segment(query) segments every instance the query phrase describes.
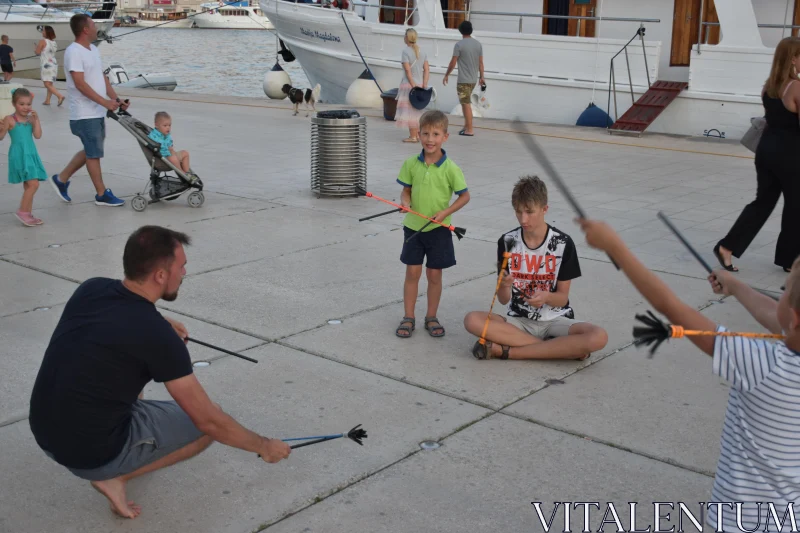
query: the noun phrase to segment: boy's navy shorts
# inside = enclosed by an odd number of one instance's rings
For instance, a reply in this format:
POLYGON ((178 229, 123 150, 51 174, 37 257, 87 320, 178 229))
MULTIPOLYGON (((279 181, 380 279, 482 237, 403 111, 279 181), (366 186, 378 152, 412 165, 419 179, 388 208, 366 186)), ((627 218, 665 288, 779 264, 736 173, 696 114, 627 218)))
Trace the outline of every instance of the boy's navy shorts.
POLYGON ((452 233, 448 228, 438 227, 433 230, 421 233, 408 243, 405 241, 416 232, 404 226, 404 242, 400 260, 407 265, 423 265, 423 259, 427 257, 426 267, 432 269, 444 269, 456 265, 452 233))

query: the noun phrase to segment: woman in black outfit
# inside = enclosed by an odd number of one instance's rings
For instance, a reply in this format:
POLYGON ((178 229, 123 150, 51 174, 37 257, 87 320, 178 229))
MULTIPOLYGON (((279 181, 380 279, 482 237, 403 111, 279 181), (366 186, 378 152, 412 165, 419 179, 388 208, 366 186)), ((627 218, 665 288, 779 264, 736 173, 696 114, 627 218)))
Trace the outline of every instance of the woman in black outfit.
POLYGON ((780 196, 784 194, 784 205, 781 223, 781 230, 777 243, 774 262, 788 272, 800 253, 800 169, 798 155, 800 151, 800 82, 797 77, 800 66, 800 37, 787 37, 780 42, 776 49, 770 75, 764 87, 762 97, 767 125, 757 148, 755 159, 757 174, 757 184, 756 199, 745 208, 728 234, 714 247, 714 253, 721 265, 728 271, 739 271, 731 262, 731 256, 741 257, 773 211, 780 196))

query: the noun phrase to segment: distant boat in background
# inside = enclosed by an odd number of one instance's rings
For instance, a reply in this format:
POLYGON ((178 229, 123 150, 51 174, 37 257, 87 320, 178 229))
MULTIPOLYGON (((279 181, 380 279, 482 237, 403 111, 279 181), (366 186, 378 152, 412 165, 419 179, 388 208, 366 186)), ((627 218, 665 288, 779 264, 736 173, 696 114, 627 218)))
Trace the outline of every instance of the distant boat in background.
POLYGON ((202 29, 247 29, 262 30, 273 29, 273 25, 258 6, 252 6, 246 1, 242 1, 225 5, 225 2, 201 4, 201 12, 193 17, 194 27, 202 29))

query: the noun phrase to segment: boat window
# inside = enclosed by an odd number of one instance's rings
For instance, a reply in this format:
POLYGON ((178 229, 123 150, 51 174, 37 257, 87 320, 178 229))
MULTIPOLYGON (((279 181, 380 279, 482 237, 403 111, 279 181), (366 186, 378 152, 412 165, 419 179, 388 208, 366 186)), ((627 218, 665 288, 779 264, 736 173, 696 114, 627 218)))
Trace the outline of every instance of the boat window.
POLYGON ((25 5, 38 5, 37 3, 32 0, 0 0, 0 4, 4 4, 25 5))
MULTIPOLYGON (((380 4, 385 7, 381 9, 379 21, 388 24, 403 24, 408 16, 410 15, 413 7, 413 2, 406 2, 406 0, 380 0, 380 4), (390 9, 392 8, 404 8, 402 9, 390 9), (404 9, 409 6, 412 6, 407 9, 404 9)), ((459 0, 463 3, 466 0, 459 0)))
POLYGON ((464 11, 466 11, 466 0, 441 0, 441 7, 443 11, 461 11, 461 13, 443 13, 446 27, 452 29, 457 29, 460 24, 464 21, 466 17, 464 11))

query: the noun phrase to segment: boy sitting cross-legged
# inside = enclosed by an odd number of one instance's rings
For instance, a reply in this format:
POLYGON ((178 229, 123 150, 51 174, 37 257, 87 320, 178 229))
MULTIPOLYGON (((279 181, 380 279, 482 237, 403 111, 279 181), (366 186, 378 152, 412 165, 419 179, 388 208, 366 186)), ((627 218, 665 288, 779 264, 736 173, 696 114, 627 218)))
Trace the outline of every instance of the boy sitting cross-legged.
MULTIPOLYGON (((544 217, 548 209, 547 189, 543 181, 536 177, 523 177, 517 182, 512 195, 512 202, 520 227, 505 234, 498 242, 498 272, 505 252, 511 253, 497 296, 498 301, 503 305, 508 304, 507 318, 492 313, 486 335, 486 344, 475 343, 472 352, 477 359, 587 359, 592 352, 602 349, 607 344, 607 332, 596 325, 575 320, 573 311, 569 304, 569 292, 571 281, 581 275, 577 253, 572 239, 566 234, 547 224, 544 217)), ((464 319, 465 328, 475 336, 481 336, 486 320, 487 312, 472 311, 464 319)))

